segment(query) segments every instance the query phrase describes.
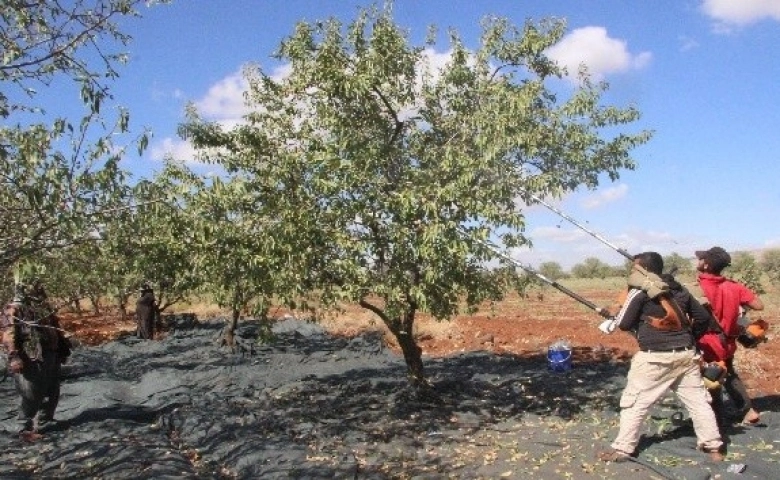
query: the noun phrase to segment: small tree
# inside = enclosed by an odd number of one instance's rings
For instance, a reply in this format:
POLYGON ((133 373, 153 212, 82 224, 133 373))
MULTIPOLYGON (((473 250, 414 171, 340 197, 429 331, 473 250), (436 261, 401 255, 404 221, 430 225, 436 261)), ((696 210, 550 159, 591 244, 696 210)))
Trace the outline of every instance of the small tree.
POLYGON ((243 123, 228 131, 191 111, 181 133, 201 149, 199 157, 220 165, 244 187, 223 189, 253 207, 254 229, 273 229, 274 255, 284 252, 298 270, 277 287, 292 292, 294 286, 316 294, 322 306, 351 301, 376 314, 398 340, 413 383, 425 381, 421 351, 414 338, 414 322, 421 311, 444 320, 489 298, 499 298, 505 286, 484 273, 485 265, 500 257, 482 241, 499 234, 508 248, 524 245, 524 216, 516 201, 526 195, 560 194, 582 186, 595 187, 603 174, 614 180, 621 170, 635 166, 627 152, 648 139, 650 133, 619 134, 609 140, 600 136, 638 118, 636 109, 599 105, 605 85, 593 85, 585 76, 573 91, 552 91, 563 71, 543 53, 563 37, 565 26, 559 21, 528 22, 519 29, 504 19, 486 19, 478 49, 470 51, 454 31, 449 34, 448 62, 439 68, 430 67, 432 36, 424 47, 413 47, 387 10, 365 9, 346 27, 338 20, 298 24, 293 34, 283 41, 277 59, 289 63, 289 76, 274 79, 255 66, 246 68, 248 113, 243 123))
POLYGON ((687 275, 693 273, 693 265, 690 259, 686 258, 675 252, 663 257, 665 272, 674 272, 674 276, 681 275, 687 275))
POLYGON ((537 271, 546 277, 552 280, 557 280, 568 277, 567 275, 563 270, 560 264, 551 260, 550 262, 543 262, 539 267, 537 271))
POLYGON ((776 285, 780 285, 780 249, 770 249, 764 251, 761 257, 760 266, 764 273, 766 273, 772 283, 776 285))
POLYGON ((741 251, 735 252, 731 255, 732 259, 731 265, 727 269, 724 274, 744 284, 756 293, 761 294, 765 293, 761 280, 761 270, 758 265, 754 256, 748 252, 741 251))
POLYGON ((108 280, 103 269, 103 259, 97 241, 84 241, 76 244, 68 248, 50 251, 39 256, 41 264, 45 267, 46 275, 43 280, 49 295, 52 299, 60 299, 77 312, 81 314, 81 301, 88 298, 92 305, 93 313, 101 314, 101 299, 106 296, 108 280))
MULTIPOLYGON (((148 281, 154 287, 156 300, 161 311, 185 300, 198 289, 204 280, 202 274, 195 266, 195 256, 193 252, 195 228, 190 216, 181 209, 171 191, 174 187, 167 182, 167 177, 162 175, 157 178, 140 182, 134 187, 133 208, 128 211, 124 222, 119 225, 126 231, 125 242, 132 255, 123 259, 131 268, 131 272, 137 282, 148 281)), ((141 285, 134 283, 135 289, 141 285)))
POLYGON ((581 263, 577 264, 572 267, 572 275, 576 278, 593 278, 604 279, 613 276, 615 271, 612 267, 599 259, 594 257, 589 257, 581 263))
POLYGON ((262 197, 255 194, 240 175, 226 174, 225 179, 217 177, 206 180, 195 175, 183 165, 169 161, 161 178, 166 178, 173 192, 179 190, 188 231, 184 240, 192 265, 201 281, 201 291, 214 300, 220 307, 230 309, 231 316, 218 343, 232 349, 235 345, 235 333, 242 312, 265 318, 269 307, 275 296, 288 304, 295 304, 289 298, 296 295, 284 289, 300 292, 300 281, 305 271, 305 266, 292 264, 289 260, 301 257, 283 249, 290 245, 277 239, 284 232, 269 227, 265 221, 262 197))

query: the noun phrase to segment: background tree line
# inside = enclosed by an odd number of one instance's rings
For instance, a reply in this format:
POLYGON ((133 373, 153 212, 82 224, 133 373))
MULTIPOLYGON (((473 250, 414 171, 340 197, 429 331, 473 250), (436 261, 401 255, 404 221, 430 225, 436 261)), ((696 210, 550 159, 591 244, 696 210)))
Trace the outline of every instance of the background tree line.
MULTIPOLYGON (((766 282, 780 286, 780 249, 768 249, 755 253, 740 251, 732 252, 732 264, 723 272, 725 276, 741 281, 760 294, 765 293, 766 282)), ((585 279, 603 279, 613 277, 624 277, 632 265, 627 260, 623 265, 619 266, 610 265, 593 256, 581 262, 574 265, 567 272, 559 263, 552 261, 544 262, 539 265, 537 271, 550 279, 557 280, 570 278, 585 279)), ((665 271, 674 273, 674 275, 689 279, 694 277, 696 272, 696 260, 674 252, 664 256, 665 271)))

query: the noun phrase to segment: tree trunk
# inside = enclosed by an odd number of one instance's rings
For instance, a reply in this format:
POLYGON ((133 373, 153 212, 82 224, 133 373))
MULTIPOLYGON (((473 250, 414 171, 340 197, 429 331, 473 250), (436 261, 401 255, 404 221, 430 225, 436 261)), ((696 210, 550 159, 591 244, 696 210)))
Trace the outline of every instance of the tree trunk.
POLYGON ((422 349, 417 345, 413 335, 413 329, 416 310, 416 306, 411 302, 409 308, 402 318, 389 318, 382 309, 363 298, 358 301, 362 307, 367 309, 378 315, 393 334, 398 342, 404 356, 410 381, 414 386, 426 386, 427 382, 424 375, 424 371, 422 359, 422 349))
POLYGON ((130 292, 120 292, 117 297, 117 306, 120 312, 122 321, 126 320, 128 315, 127 309, 127 305, 130 297, 130 292))
POLYGON ((121 315, 121 319, 122 321, 126 320, 127 316, 127 300, 126 298, 122 298, 120 297, 117 302, 117 305, 121 315))
POLYGON ((240 309, 234 308, 232 311, 232 315, 230 321, 226 325, 224 329, 222 337, 220 341, 220 346, 228 346, 232 351, 235 347, 235 334, 240 316, 240 309))
POLYGON ((425 382, 424 372, 422 358, 422 349, 417 345, 410 328, 395 332, 395 335, 399 343, 406 363, 410 380, 415 385, 420 384, 425 382))
POLYGON ((101 311, 100 310, 100 306, 99 297, 97 296, 90 296, 90 301, 92 305, 93 312, 97 315, 100 315, 101 311))
POLYGON ((74 294, 69 296, 69 303, 70 303, 72 307, 71 307, 75 313, 80 314, 82 313, 79 296, 78 296, 74 294))

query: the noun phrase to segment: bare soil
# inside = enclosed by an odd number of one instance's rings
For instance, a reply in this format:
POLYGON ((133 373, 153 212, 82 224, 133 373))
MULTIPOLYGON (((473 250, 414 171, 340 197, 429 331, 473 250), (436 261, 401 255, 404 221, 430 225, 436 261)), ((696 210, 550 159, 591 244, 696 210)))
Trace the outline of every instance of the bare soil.
MULTIPOLYGON (((614 359, 627 362, 637 349, 635 339, 623 331, 605 335, 596 328, 603 319, 558 291, 534 292, 526 297, 511 295, 502 302, 485 306, 475 315, 461 315, 448 322, 441 322, 422 316, 417 322, 417 339, 426 357, 440 357, 460 352, 483 351, 528 356, 546 354, 548 346, 559 340, 567 340, 572 347, 573 362, 614 359)), ((780 372, 774 367, 780 363, 780 344, 776 339, 780 318, 780 308, 765 300, 768 308, 760 314, 770 325, 769 340, 755 349, 738 348, 737 367, 753 398, 780 395, 780 372)), ((115 313, 100 314, 64 314, 62 320, 64 328, 81 343, 87 345, 100 345, 136 328, 132 314, 123 320, 115 313)), ((322 324, 329 330, 337 335, 354 336, 366 330, 383 330, 381 323, 369 316, 367 312, 356 307, 348 307, 337 317, 322 324)), ((581 295, 601 305, 608 305, 614 297, 614 290, 578 290, 581 295)), ((386 330, 384 338, 391 349, 398 350, 393 338, 386 330)), ((288 312, 277 310, 271 314, 280 318, 288 312)))

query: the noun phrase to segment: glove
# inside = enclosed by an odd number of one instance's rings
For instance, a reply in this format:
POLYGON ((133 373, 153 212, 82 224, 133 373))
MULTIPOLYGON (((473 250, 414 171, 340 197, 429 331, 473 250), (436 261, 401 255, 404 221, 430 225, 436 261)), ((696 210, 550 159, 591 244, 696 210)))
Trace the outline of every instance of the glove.
POLYGON ((628 279, 628 285, 631 287, 640 289, 646 292, 650 298, 655 298, 664 293, 669 291, 669 287, 659 276, 644 269, 640 270, 635 267, 631 272, 628 279))
POLYGON ((607 334, 611 334, 615 329, 617 325, 617 321, 613 318, 609 318, 601 323, 598 328, 604 333, 607 334))

